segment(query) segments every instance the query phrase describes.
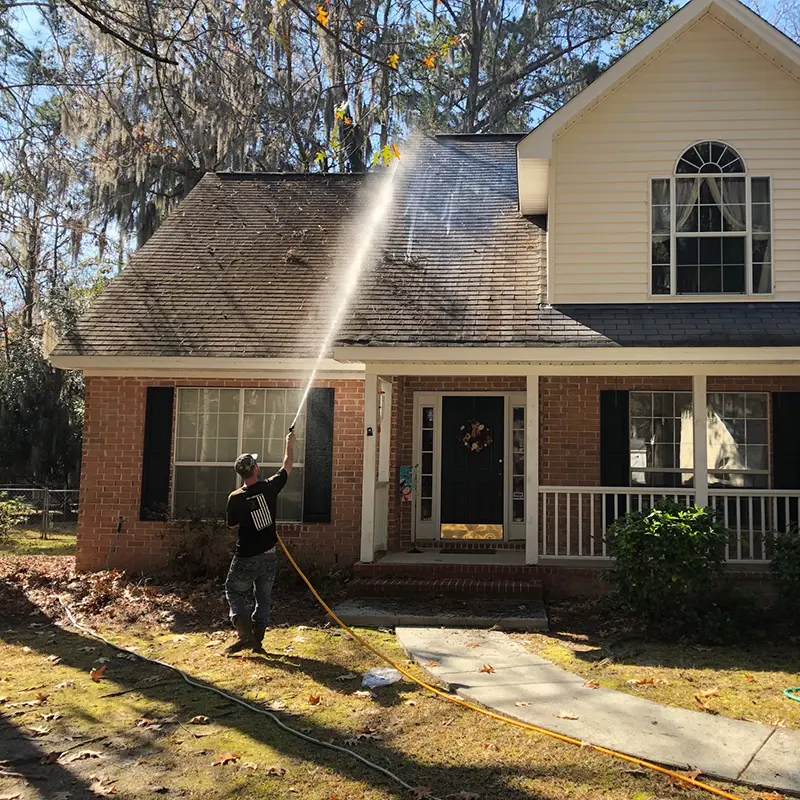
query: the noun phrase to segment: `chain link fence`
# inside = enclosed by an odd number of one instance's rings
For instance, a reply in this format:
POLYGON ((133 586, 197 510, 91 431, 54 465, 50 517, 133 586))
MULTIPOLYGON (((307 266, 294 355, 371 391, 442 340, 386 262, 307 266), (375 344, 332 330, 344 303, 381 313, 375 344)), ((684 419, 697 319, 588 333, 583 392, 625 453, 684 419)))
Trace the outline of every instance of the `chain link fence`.
POLYGON ((45 487, 5 486, 0 486, 0 497, 13 498, 27 507, 30 527, 38 527, 43 535, 62 528, 76 526, 78 517, 79 497, 79 489, 61 489, 45 487))

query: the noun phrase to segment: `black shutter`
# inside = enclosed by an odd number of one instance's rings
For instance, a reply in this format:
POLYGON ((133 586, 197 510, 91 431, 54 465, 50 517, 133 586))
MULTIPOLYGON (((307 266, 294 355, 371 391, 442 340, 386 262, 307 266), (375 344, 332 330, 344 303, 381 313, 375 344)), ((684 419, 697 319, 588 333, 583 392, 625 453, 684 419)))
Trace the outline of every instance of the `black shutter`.
MULTIPOLYGON (((600 477, 602 487, 628 487, 630 483, 629 418, 629 395, 627 391, 608 390, 600 392, 600 477)), ((615 505, 613 495, 606 498, 606 512, 608 524, 626 513, 626 498, 620 494, 615 505)))
POLYGON ((140 520, 164 519, 168 510, 171 465, 174 387, 147 387, 141 491, 140 520))
POLYGON ((609 487, 628 487, 630 483, 629 422, 629 393, 625 391, 600 391, 600 471, 601 485, 609 487))
POLYGON ((307 404, 304 479, 303 521, 307 523, 331 523, 333 452, 334 390, 329 388, 312 389, 309 395, 307 404))
MULTIPOLYGON (((800 489, 800 392, 774 392, 772 396, 772 422, 773 462, 772 481, 774 489, 800 489)), ((783 501, 778 501, 778 511, 777 528, 782 531, 798 523, 798 501, 792 497, 788 505, 783 501)))

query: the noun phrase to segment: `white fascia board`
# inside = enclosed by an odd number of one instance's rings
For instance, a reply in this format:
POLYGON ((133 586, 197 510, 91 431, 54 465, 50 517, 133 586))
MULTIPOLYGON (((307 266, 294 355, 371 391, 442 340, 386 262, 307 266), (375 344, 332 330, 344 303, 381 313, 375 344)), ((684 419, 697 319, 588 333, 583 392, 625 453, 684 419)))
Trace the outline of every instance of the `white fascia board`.
POLYGON ((341 363, 379 364, 383 365, 400 364, 412 366, 419 364, 459 364, 467 366, 474 364, 510 365, 616 363, 713 363, 722 361, 735 363, 784 362, 800 361, 800 347, 686 347, 682 348, 562 347, 497 348, 489 347, 405 347, 389 348, 360 346, 334 348, 334 358, 341 363))
POLYGON ((318 365, 315 359, 294 358, 284 359, 262 358, 181 357, 85 356, 51 356, 50 362, 59 369, 82 371, 87 374, 124 375, 136 374, 145 375, 166 374, 170 376, 207 374, 228 376, 232 373, 253 376, 258 373, 307 376, 316 366, 320 375, 340 377, 354 374, 363 375, 364 365, 343 364, 333 359, 323 359, 318 365))
POLYGON ((612 89, 616 84, 653 57, 678 34, 701 16, 715 3, 727 9, 734 4, 738 4, 738 0, 691 0, 667 21, 631 50, 571 100, 551 115, 518 143, 517 150, 520 158, 549 158, 552 152, 552 141, 556 132, 580 115, 612 89))

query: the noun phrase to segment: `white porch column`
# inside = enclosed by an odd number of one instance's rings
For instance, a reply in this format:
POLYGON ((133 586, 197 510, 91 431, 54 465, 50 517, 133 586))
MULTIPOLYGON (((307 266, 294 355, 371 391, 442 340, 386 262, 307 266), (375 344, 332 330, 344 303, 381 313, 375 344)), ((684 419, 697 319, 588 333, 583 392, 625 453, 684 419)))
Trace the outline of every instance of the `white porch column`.
POLYGON ((380 429, 378 455, 378 480, 376 492, 376 506, 374 518, 374 548, 377 551, 388 549, 389 502, 392 495, 392 487, 390 483, 390 469, 392 434, 392 414, 393 384, 391 378, 381 377, 379 381, 380 396, 379 407, 380 411, 379 424, 380 429))
POLYGON ((539 375, 528 374, 526 380, 525 446, 525 509, 526 529, 525 564, 538 564, 539 555, 539 375))
POLYGON ((693 466, 695 493, 695 502, 698 507, 706 507, 708 503, 708 468, 707 445, 707 379, 705 375, 693 375, 693 417, 694 421, 693 440, 694 462, 693 466))
POLYGON ((364 402, 364 440, 363 463, 361 540, 360 558, 362 562, 370 562, 374 561, 375 544, 374 540, 375 524, 375 508, 377 449, 378 375, 367 371, 365 375, 364 402))

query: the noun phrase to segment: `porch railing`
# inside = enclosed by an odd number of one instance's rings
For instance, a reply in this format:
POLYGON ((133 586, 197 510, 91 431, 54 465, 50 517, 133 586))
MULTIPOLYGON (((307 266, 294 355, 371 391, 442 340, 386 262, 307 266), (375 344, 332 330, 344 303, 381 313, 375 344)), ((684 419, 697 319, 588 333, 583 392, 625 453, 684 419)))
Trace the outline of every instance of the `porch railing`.
MULTIPOLYGON (((695 502, 693 489, 650 489, 595 487, 539 487, 539 553, 544 558, 608 558, 604 533, 617 518, 631 511, 651 509, 662 497, 688 504, 695 502)), ((717 510, 729 533, 725 556, 729 561, 755 564, 768 562, 771 558, 771 533, 797 528, 800 515, 800 490, 767 490, 709 489, 709 505, 717 510)))

